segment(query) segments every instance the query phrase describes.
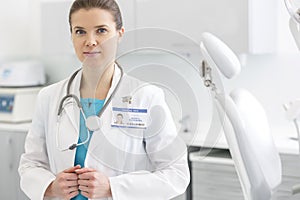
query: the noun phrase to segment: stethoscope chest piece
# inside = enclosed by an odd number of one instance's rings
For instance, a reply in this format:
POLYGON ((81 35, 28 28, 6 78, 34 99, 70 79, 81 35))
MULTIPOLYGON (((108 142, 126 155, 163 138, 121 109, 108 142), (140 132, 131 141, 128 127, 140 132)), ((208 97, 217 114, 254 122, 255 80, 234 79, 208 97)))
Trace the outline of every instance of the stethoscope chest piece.
POLYGON ((90 116, 87 118, 85 124, 86 122, 86 127, 91 131, 96 131, 100 129, 100 118, 96 115, 92 115, 94 116, 90 116))
MULTIPOLYGON (((87 143, 90 139, 90 131, 96 131, 100 130, 103 121, 101 120, 101 116, 111 101, 119 87, 123 76, 123 69, 117 64, 115 64, 119 67, 121 75, 119 80, 116 85, 113 91, 109 97, 106 101, 98 115, 93 115, 86 118, 86 117, 83 111, 82 106, 79 99, 75 94, 71 94, 70 92, 70 88, 73 81, 78 73, 81 69, 80 69, 73 73, 69 80, 67 84, 66 92, 66 96, 63 97, 60 102, 59 105, 57 116, 57 120, 58 126, 57 124, 56 140, 56 144, 58 148, 60 151, 73 150, 79 146, 87 143), (66 100, 70 98, 74 100, 81 113, 84 118, 87 130, 88 136, 85 140, 79 143, 70 145, 68 148, 63 149, 59 147, 59 125, 61 116, 64 109, 64 106, 69 103, 65 103, 66 100)), ((76 125, 73 124, 73 125, 76 129, 76 125)))

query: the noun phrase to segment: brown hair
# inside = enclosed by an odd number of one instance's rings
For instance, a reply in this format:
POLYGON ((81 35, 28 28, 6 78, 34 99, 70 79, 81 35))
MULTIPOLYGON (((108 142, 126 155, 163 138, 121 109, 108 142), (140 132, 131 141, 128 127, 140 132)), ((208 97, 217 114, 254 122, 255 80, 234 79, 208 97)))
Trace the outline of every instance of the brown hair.
POLYGON ((88 10, 94 8, 98 8, 106 10, 110 12, 114 18, 114 20, 116 24, 116 29, 119 30, 122 28, 123 24, 121 12, 118 5, 115 0, 75 0, 72 5, 69 12, 69 20, 70 30, 72 33, 71 21, 71 17, 73 13, 81 9, 84 9, 88 10))

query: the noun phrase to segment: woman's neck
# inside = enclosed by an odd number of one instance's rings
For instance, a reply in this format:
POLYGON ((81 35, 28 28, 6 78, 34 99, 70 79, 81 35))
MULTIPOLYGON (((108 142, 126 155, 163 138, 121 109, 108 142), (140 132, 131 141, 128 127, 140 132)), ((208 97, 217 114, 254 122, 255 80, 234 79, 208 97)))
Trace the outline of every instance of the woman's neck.
POLYGON ((111 86, 113 76, 114 72, 114 63, 111 63, 106 69, 102 69, 83 67, 83 69, 80 87, 80 93, 82 98, 88 98, 105 99, 109 90, 111 86))

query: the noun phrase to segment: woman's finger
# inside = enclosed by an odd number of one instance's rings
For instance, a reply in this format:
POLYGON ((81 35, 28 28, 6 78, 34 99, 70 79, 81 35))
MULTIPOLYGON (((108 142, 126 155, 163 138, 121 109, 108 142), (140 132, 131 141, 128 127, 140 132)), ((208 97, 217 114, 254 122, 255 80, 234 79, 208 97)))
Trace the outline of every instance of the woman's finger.
POLYGON ((81 174, 89 172, 94 172, 97 170, 90 168, 78 168, 80 169, 76 169, 75 171, 77 174, 81 174))
POLYGON ((66 184, 67 187, 78 187, 79 183, 78 184, 78 180, 73 180, 75 181, 67 181, 66 184))
POLYGON ((63 172, 68 173, 76 172, 74 171, 81 168, 81 166, 79 165, 75 165, 77 166, 74 166, 64 170, 63 172))
POLYGON ((92 182, 89 180, 78 180, 78 185, 81 186, 87 186, 85 187, 91 186, 90 183, 92 182))

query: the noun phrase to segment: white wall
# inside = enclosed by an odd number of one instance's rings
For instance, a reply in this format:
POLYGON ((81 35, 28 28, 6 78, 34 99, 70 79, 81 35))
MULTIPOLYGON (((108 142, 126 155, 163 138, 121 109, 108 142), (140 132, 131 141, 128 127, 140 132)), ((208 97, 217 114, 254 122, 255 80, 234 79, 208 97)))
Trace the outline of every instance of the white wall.
POLYGON ((39 26, 40 30, 39 31, 41 39, 40 44, 40 50, 41 58, 46 68, 46 70, 49 76, 49 84, 63 79, 69 76, 71 72, 80 67, 80 64, 75 55, 72 44, 70 31, 69 27, 68 18, 69 10, 73 1, 71 0, 41 0, 40 5, 40 13, 39 17, 41 22, 39 26))
POLYGON ((277 14, 278 24, 277 31, 278 35, 277 46, 277 52, 282 53, 294 53, 298 52, 298 49, 295 42, 293 37, 289 29, 289 21, 290 17, 288 12, 286 8, 283 0, 277 0, 278 2, 277 14))
POLYGON ((290 54, 283 54, 261 55, 249 55, 242 59, 245 59, 240 75, 232 80, 224 80, 224 84, 228 92, 235 88, 241 87, 249 90, 262 104, 266 111, 270 124, 271 131, 276 134, 292 134, 296 135, 294 124, 286 119, 284 110, 282 105, 289 102, 300 98, 300 88, 299 90, 300 81, 299 77, 300 73, 300 52, 290 54))
POLYGON ((37 15, 38 11, 38 0, 11 0, 9 1, 2 2, 0 9, 0 61, 5 61, 8 59, 17 59, 37 56, 39 52, 39 27, 37 15))
MULTIPOLYGON (((201 33, 205 31, 211 32, 217 35, 230 45, 235 51, 240 53, 248 51, 248 4, 247 5, 248 0, 212 0, 206 1, 200 0, 189 0, 183 1, 175 0, 148 0, 144 1, 136 0, 136 27, 160 27, 177 31, 182 33, 200 43, 201 39, 201 33)), ((176 41, 172 41, 177 45, 185 45, 183 44, 176 44, 176 41)))
POLYGON ((277 28, 277 11, 278 3, 273 0, 248 0, 248 9, 249 39, 248 37, 249 43, 249 52, 253 54, 257 54, 272 53, 276 52, 277 48, 277 44, 276 41, 278 37, 277 28))

